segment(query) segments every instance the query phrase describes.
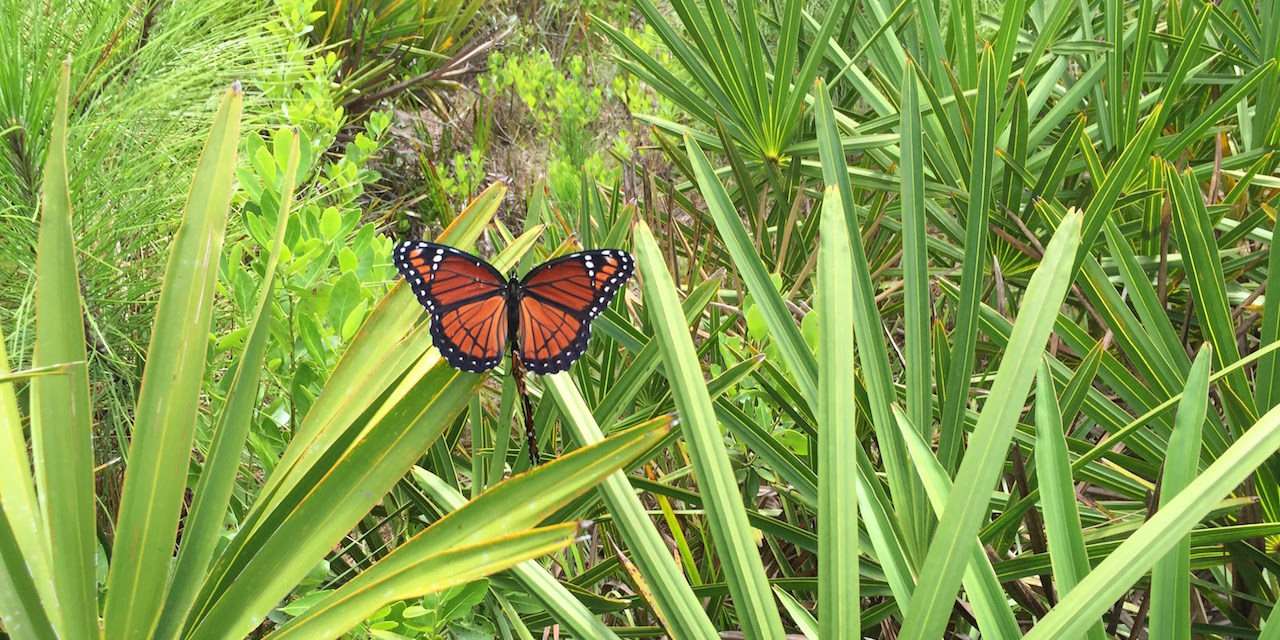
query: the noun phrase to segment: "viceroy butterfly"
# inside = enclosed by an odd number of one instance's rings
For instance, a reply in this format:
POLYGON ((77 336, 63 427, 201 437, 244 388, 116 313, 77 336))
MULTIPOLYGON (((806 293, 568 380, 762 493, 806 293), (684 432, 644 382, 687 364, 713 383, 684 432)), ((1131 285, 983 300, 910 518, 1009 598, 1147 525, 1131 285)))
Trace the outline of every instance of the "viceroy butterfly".
POLYGON ((613 249, 582 251, 559 257, 534 267, 521 279, 505 278, 496 268, 480 258, 449 246, 420 241, 405 241, 393 251, 395 264, 431 317, 433 343, 452 366, 470 372, 482 372, 497 366, 508 346, 523 366, 536 373, 549 374, 567 370, 587 350, 592 320, 603 311, 635 271, 633 258, 624 251, 613 249))
POLYGON ((397 246, 393 255, 396 266, 430 316, 433 343, 452 367, 478 373, 496 367, 507 348, 512 354, 512 372, 523 406, 530 461, 537 466, 539 459, 536 430, 523 374, 525 368, 541 375, 565 371, 585 352, 590 336, 590 322, 603 311, 634 272, 633 258, 624 251, 609 249, 572 253, 546 262, 530 270, 523 279, 504 278, 498 270, 480 258, 449 246, 419 241, 406 241, 397 246))

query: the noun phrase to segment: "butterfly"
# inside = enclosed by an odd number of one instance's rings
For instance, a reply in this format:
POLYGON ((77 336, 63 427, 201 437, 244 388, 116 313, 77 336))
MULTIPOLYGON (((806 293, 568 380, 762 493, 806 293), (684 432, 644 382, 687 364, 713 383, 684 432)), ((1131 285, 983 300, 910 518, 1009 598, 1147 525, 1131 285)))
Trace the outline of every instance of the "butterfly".
POLYGON ((628 253, 615 249, 592 250, 568 254, 536 266, 522 278, 506 277, 483 259, 448 246, 420 241, 405 241, 394 248, 393 257, 398 270, 430 315, 433 344, 453 367, 478 374, 498 365, 508 347, 522 366, 535 373, 547 374, 565 371, 585 352, 590 336, 592 320, 602 312, 634 273, 634 260, 628 253))

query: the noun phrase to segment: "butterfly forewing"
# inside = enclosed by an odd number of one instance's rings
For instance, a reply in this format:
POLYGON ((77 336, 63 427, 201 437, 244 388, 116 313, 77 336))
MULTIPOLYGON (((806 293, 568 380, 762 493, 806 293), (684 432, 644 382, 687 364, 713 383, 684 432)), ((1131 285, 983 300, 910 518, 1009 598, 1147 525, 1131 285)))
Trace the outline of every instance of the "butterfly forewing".
POLYGON ((585 352, 590 336, 590 323, 609 303, 633 273, 634 264, 630 254, 616 250, 596 250, 570 254, 536 267, 522 280, 520 306, 520 356, 526 367, 537 373, 554 373, 566 370, 585 352))
POLYGON ((447 246, 418 241, 400 243, 394 252, 396 266, 408 282, 418 299, 431 314, 433 343, 450 364, 457 368, 473 372, 480 372, 493 368, 501 361, 508 337, 507 316, 507 286, 499 272, 480 258, 447 246))

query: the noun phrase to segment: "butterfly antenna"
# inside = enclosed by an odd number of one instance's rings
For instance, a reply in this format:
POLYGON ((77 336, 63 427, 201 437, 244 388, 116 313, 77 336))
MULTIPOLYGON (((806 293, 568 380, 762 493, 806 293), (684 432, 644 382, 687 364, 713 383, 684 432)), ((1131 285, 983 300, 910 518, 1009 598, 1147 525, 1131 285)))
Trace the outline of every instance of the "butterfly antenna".
POLYGON ((521 399, 524 418, 526 436, 531 466, 536 467, 540 462, 534 418, 525 380, 525 368, 517 350, 513 347, 511 351, 512 372, 518 394, 521 399))

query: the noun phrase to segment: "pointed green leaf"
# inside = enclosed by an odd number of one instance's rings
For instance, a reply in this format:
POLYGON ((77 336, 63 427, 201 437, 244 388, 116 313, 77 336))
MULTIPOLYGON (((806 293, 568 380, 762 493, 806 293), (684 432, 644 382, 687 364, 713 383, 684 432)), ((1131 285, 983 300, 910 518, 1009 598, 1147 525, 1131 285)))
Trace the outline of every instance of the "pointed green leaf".
MULTIPOLYGON (((641 222, 636 226, 634 242, 639 270, 643 273, 644 297, 660 345, 666 372, 682 422, 681 426, 705 504, 712 535, 742 630, 750 637, 770 638, 782 635, 782 626, 743 507, 741 498, 723 443, 705 380, 663 256, 646 224, 641 222)), ((693 140, 686 140, 691 155, 702 156, 693 140)))
MULTIPOLYGON (((84 315, 81 304, 66 156, 70 61, 62 65, 51 137, 41 187, 39 236, 36 253, 35 338, 32 368, 79 362, 64 375, 33 377, 30 390, 32 449, 35 476, 57 605, 51 607, 55 627, 61 637, 87 638, 98 636, 95 555, 96 514, 94 501, 92 423, 86 360, 84 315)), ((32 556, 29 568, 42 572, 46 561, 39 552, 32 556)), ((46 582, 43 576, 33 575, 38 587, 46 582)), ((49 588, 42 588, 42 597, 49 597, 49 588)))
MULTIPOLYGON (((1161 481, 1159 506, 1162 510, 1169 503, 1196 477, 1201 457, 1201 432, 1208 406, 1208 382, 1212 357, 1212 346, 1205 344, 1197 356, 1190 372, 1176 414, 1173 434, 1170 440, 1161 481)), ((1190 538, 1184 536, 1169 554, 1158 560, 1152 569, 1151 586, 1150 632, 1152 636, 1174 640, 1191 640, 1191 585, 1190 538)))
MULTIPOLYGON (((638 571, 651 590, 651 600, 657 609, 657 614, 670 636, 696 638, 713 636, 716 632, 703 607, 676 564, 663 538, 655 527, 625 473, 615 472, 601 484, 601 496, 638 571)), ((588 445, 602 441, 604 436, 569 374, 545 376, 545 386, 565 419, 567 430, 580 445, 588 445)))
POLYGON ((333 594, 267 637, 274 640, 291 639, 332 639, 341 637, 385 606, 397 601, 420 597, 471 582, 541 556, 556 552, 570 545, 579 531, 577 522, 540 528, 526 529, 482 539, 477 542, 448 548, 405 566, 387 567, 384 559, 363 572, 371 578, 362 582, 358 593, 366 598, 359 600, 334 600, 333 594))
MULTIPOLYGON (((974 616, 983 635, 996 638, 1015 637, 1020 635, 1019 627, 992 565, 980 540, 975 538, 968 550, 970 559, 962 581, 973 607, 974 616)), ((936 514, 941 515, 952 490, 951 480, 920 434, 902 411, 895 406, 895 415, 909 454, 927 490, 930 502, 936 514)))
POLYGON ((164 610, 156 632, 157 637, 176 637, 202 583, 223 530, 228 505, 235 486, 243 450, 258 399, 259 384, 270 326, 275 271, 284 245, 284 236, 292 206, 300 153, 297 136, 287 131, 280 136, 288 139, 288 154, 279 192, 279 211, 269 255, 259 288, 255 309, 249 325, 249 336, 232 373, 232 382, 214 428, 212 443, 197 484, 183 529, 182 544, 175 566, 164 610))
POLYGON ((1077 635, 1093 624, 1165 554, 1171 550, 1234 489, 1261 464, 1280 450, 1280 409, 1273 409, 1233 443, 1229 449, 1122 543, 1097 566, 1024 637, 1028 640, 1045 640, 1077 635))
POLYGON ((404 543, 374 565, 354 578, 281 630, 281 637, 310 638, 319 630, 341 633, 354 626, 374 611, 394 600, 416 595, 399 591, 393 585, 418 566, 453 548, 481 544, 507 534, 525 532, 567 503, 631 461, 662 439, 668 430, 669 420, 661 419, 628 430, 594 445, 582 448, 540 467, 497 484, 404 543))
POLYGON ((948 470, 954 472, 962 450, 964 409, 968 406, 972 375, 975 364, 978 317, 978 308, 984 288, 987 264, 990 206, 992 201, 993 165, 998 111, 996 78, 992 50, 988 46, 979 65, 978 90, 972 161, 968 185, 969 199, 965 220, 965 252, 960 281, 961 294, 951 351, 950 368, 945 377, 945 398, 940 427, 939 459, 948 470))
MULTIPOLYGON (((1037 376, 1035 416, 1036 432, 1036 471, 1039 482, 1041 508, 1052 569, 1054 586, 1059 597, 1068 594, 1090 570, 1090 566, 1075 498, 1074 484, 1068 456, 1062 416, 1048 363, 1042 360, 1037 376)), ((1103 626, 1099 623, 1088 627, 1087 636, 1090 640, 1105 640, 1106 636, 1103 626)))
POLYGON ((983 406, 955 480, 953 492, 940 520, 921 571, 919 583, 905 617, 902 638, 918 639, 939 637, 945 629, 968 557, 962 550, 964 542, 976 536, 982 520, 989 513, 988 504, 998 476, 1003 472, 1004 462, 1016 423, 1032 381, 1037 358, 1030 357, 1043 351, 1070 283, 1072 263, 1080 244, 1081 214, 1073 212, 1059 225, 1027 287, 1007 348, 998 368, 987 402, 983 406))
POLYGON ((186 481, 201 384, 203 380, 217 267, 233 190, 242 98, 238 84, 226 92, 192 183, 182 223, 174 239, 162 288, 137 407, 109 576, 104 618, 107 639, 124 639, 150 636, 161 613, 186 481))
POLYGON ((846 288, 853 277, 849 235, 839 191, 835 186, 828 186, 824 194, 819 232, 820 236, 815 307, 819 319, 818 388, 818 535, 819 541, 818 596, 821 636, 825 638, 857 638, 862 635, 859 617, 858 525, 856 487, 856 467, 848 464, 848 452, 860 446, 857 435, 852 367, 854 360, 854 338, 850 320, 853 314, 853 301, 846 288))

